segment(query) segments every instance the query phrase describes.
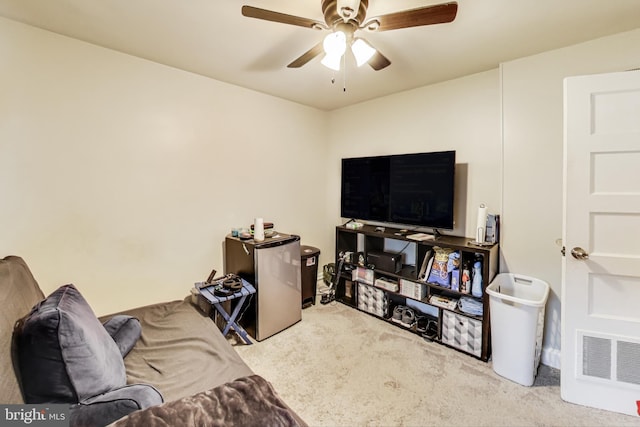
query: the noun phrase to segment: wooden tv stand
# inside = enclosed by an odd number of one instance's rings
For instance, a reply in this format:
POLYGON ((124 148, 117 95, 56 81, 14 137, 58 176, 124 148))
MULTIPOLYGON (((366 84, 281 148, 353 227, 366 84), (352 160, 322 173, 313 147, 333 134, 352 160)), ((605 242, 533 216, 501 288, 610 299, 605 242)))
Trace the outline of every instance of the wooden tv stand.
POLYGON ((498 273, 499 244, 483 246, 471 244, 473 239, 440 235, 430 240, 415 241, 407 236, 417 233, 396 228, 365 225, 358 229, 336 226, 336 267, 342 254, 351 253, 351 257, 338 274, 336 289, 336 300, 352 307, 359 309, 412 332, 420 334, 415 325, 407 327, 392 320, 394 308, 399 305, 408 306, 419 316, 425 316, 437 322, 437 332, 433 340, 488 362, 491 352, 489 297, 484 290, 498 273), (451 249, 460 253, 460 273, 464 264, 482 258, 482 297, 478 298, 450 289, 429 281, 418 280, 419 271, 426 254, 436 246, 451 249), (399 271, 387 271, 376 268, 367 268, 367 253, 402 252, 403 263, 399 271), (482 304, 482 315, 474 315, 463 312, 458 307, 446 308, 432 303, 442 296, 454 301, 464 297, 473 298, 482 304), (381 304, 376 305, 377 310, 369 310, 366 305, 359 304, 359 292, 370 296, 372 292, 385 302, 384 310, 380 310, 381 304), (388 283, 398 283, 398 291, 375 285, 375 281, 382 278, 388 283), (417 289, 410 297, 406 289, 417 289))

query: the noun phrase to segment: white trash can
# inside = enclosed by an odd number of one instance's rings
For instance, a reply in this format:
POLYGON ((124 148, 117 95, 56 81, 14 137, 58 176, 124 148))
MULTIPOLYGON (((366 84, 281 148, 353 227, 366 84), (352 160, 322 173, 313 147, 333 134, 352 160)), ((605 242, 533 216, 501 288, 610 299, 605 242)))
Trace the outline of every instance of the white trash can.
POLYGON ((540 359, 544 327, 545 307, 549 292, 549 285, 545 281, 526 276, 508 273, 498 274, 485 291, 490 295, 491 336, 493 369, 499 375, 525 386, 533 385, 540 359))

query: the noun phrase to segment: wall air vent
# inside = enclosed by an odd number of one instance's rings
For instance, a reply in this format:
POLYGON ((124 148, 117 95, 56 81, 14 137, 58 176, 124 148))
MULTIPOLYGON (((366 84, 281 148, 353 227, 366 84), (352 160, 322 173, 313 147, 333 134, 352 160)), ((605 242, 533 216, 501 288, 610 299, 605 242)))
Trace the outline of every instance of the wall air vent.
POLYGON ((579 378, 608 383, 616 383, 621 386, 637 388, 640 384, 640 370, 637 363, 640 359, 640 338, 634 338, 611 335, 587 331, 578 331, 578 341, 581 345, 576 355, 578 364, 579 378))
POLYGON ((611 348, 612 348, 610 339, 596 337, 584 335, 582 340, 583 344, 582 371, 583 375, 588 376, 606 379, 611 379, 611 348))
POLYGON ((618 381, 639 385, 640 385, 640 369, 637 367, 640 360, 640 343, 624 341, 617 341, 617 367, 616 374, 618 381))

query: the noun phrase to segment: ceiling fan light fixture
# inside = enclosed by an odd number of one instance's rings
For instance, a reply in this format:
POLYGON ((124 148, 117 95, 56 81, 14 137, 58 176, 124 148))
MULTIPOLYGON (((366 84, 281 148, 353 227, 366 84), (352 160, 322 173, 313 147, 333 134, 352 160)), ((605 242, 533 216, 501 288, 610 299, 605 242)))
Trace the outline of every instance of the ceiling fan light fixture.
POLYGON ((334 70, 334 71, 338 71, 340 70, 340 66, 342 55, 332 55, 327 53, 321 61, 322 64, 328 68, 334 70))
POLYGON ((356 60, 357 66, 359 67, 363 65, 369 61, 376 52, 376 49, 364 40, 360 38, 356 38, 352 44, 351 47, 352 52, 356 60))
MULTIPOLYGON (((348 46, 354 45, 354 35, 356 31, 363 30, 383 32, 400 29, 446 23, 452 22, 456 17, 459 4, 455 1, 394 12, 367 19, 369 0, 320 0, 324 22, 316 20, 246 5, 242 6, 241 11, 243 16, 257 19, 319 30, 328 30, 332 33, 286 66, 290 68, 298 68, 325 52, 327 57, 322 61, 335 67, 336 62, 342 58, 348 46)), ((364 42, 357 42, 352 49, 354 57, 358 56, 358 66, 366 62, 376 71, 382 70, 392 63, 379 51, 372 48, 360 49, 364 42), (361 54, 359 49, 374 53, 361 54)))
POLYGON ((329 56, 334 56, 341 57, 345 53, 346 49, 346 36, 344 32, 340 31, 336 31, 331 33, 326 36, 323 42, 323 46, 325 53, 329 56))

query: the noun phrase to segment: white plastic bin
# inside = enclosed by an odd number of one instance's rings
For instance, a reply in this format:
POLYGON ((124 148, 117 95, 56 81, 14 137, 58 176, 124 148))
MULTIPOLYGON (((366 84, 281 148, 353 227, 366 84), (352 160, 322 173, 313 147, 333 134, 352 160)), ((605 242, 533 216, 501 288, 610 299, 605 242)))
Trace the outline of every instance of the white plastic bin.
POLYGON ((508 273, 497 275, 485 291, 490 295, 490 310, 493 370, 499 375, 525 386, 533 385, 540 359, 544 326, 545 307, 549 292, 549 284, 541 280, 526 276, 508 273))

